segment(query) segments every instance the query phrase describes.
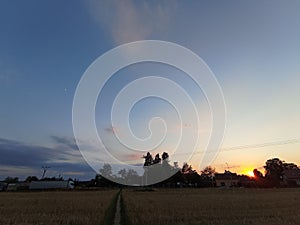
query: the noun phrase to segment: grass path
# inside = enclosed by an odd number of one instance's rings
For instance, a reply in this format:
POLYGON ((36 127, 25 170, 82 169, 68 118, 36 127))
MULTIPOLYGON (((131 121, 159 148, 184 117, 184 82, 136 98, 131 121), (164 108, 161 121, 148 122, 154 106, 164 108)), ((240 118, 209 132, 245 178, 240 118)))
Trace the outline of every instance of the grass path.
POLYGON ((113 225, 121 225, 121 213, 120 198, 121 198, 120 195, 122 194, 118 194, 116 205, 116 208, 114 217, 114 221, 113 225))

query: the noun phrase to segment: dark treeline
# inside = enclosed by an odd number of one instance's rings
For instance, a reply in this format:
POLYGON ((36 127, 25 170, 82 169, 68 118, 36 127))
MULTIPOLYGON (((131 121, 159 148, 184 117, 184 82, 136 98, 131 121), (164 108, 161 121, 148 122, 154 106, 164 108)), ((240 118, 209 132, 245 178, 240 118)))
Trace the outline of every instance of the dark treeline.
MULTIPOLYGON (((233 187, 252 187, 261 188, 284 187, 293 187, 300 186, 300 169, 295 163, 287 163, 277 158, 270 159, 265 162, 264 169, 264 174, 257 169, 253 170, 254 177, 250 177, 246 175, 238 175, 225 170, 225 173, 217 173, 214 167, 208 166, 198 173, 192 166, 185 162, 180 168, 176 162, 173 166, 171 166, 168 159, 169 157, 168 153, 163 153, 161 159, 158 153, 154 158, 149 152, 144 157, 144 168, 150 168, 154 165, 158 165, 157 169, 162 171, 167 169, 173 172, 174 175, 161 182, 150 186, 159 187, 215 187, 220 186, 218 180, 219 179, 227 179, 233 182, 228 186, 233 187), (219 178, 224 177, 226 178, 219 178)), ((113 175, 111 166, 106 163, 100 171, 92 181, 91 185, 100 186, 119 186, 118 182, 113 182, 106 177, 113 177, 113 180, 118 180, 126 179, 132 181, 141 179, 141 178, 136 171, 123 169, 119 171, 117 175, 113 175)), ((147 169, 147 170, 149 174, 149 169, 147 169)))
POLYGON ((274 158, 266 161, 264 168, 265 170, 265 175, 261 174, 263 173, 256 169, 253 170, 253 171, 255 178, 255 180, 256 186, 261 187, 292 187, 299 186, 300 184, 300 170, 298 166, 296 164, 292 163, 287 163, 283 161, 278 158, 274 158))
MULTIPOLYGON (((111 164, 104 164, 95 177, 88 181, 81 181, 73 179, 75 187, 81 188, 104 187, 121 187, 120 183, 124 183, 125 179, 129 184, 140 184, 140 181, 145 179, 145 177, 164 173, 173 174, 168 179, 150 186, 154 187, 230 187, 256 187, 260 188, 283 187, 293 187, 300 186, 300 169, 295 163, 287 163, 277 158, 270 159, 265 162, 263 173, 257 169, 253 169, 254 177, 250 177, 245 175, 238 175, 225 170, 225 173, 217 173, 214 167, 208 166, 198 173, 189 163, 185 163, 180 167, 177 162, 172 165, 170 165, 168 153, 164 152, 161 158, 158 153, 154 157, 148 152, 144 157, 143 155, 144 161, 143 167, 145 171, 143 175, 139 175, 134 169, 122 169, 117 172, 117 174, 113 174, 111 164)), ((35 181, 64 181, 62 177, 57 178, 55 177, 47 177, 40 179, 35 176, 28 176, 23 182, 28 183, 35 181)), ((20 183, 19 178, 17 177, 8 177, 2 181, 2 184, 20 183)), ((70 177, 68 180, 72 180, 70 177)), ((142 184, 147 185, 147 183, 142 184)))
POLYGON ((215 169, 209 166, 204 169, 200 174, 195 170, 188 163, 184 163, 180 168, 177 162, 173 164, 175 165, 170 165, 169 161, 169 157, 168 153, 164 152, 161 157, 157 153, 154 158, 149 152, 144 157, 144 162, 143 167, 145 171, 143 175, 139 176, 137 172, 131 169, 127 170, 122 168, 117 174, 113 174, 111 165, 107 164, 103 165, 99 172, 90 184, 101 187, 110 186, 120 186, 119 183, 125 183, 121 180, 125 180, 130 184, 137 183, 142 180, 145 180, 147 176, 158 176, 163 173, 172 174, 169 178, 161 182, 155 184, 150 186, 157 187, 211 187, 215 186, 214 176, 215 172, 215 169), (113 180, 117 182, 113 182, 113 180))

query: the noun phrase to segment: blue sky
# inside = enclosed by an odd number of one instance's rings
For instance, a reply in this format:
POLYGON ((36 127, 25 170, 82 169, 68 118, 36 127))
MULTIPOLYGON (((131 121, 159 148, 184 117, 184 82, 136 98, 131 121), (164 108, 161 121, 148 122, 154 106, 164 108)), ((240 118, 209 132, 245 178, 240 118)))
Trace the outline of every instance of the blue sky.
MULTIPOLYGON (((223 89, 227 110, 227 125, 222 148, 294 139, 300 138, 300 107, 299 103, 300 95, 300 25, 300 1, 150 1, 54 1, 28 1, 1 1, 0 6, 0 152, 0 177, 11 176, 24 176, 24 171, 40 175, 40 167, 45 164, 50 164, 54 175, 61 173, 67 176, 89 177, 93 172, 84 161, 75 146, 67 143, 75 143, 72 128, 72 103, 77 84, 87 67, 98 57, 112 48, 127 42, 148 39, 153 39, 174 42, 187 47, 202 57, 214 73, 223 89), (44 150, 46 154, 37 154, 44 150)), ((159 73, 181 84, 195 100, 198 107, 205 105, 205 100, 200 92, 194 89, 193 84, 179 72, 173 69, 157 65, 137 65, 119 72, 123 74, 120 80, 117 75, 112 78, 104 91, 103 99, 99 99, 97 111, 104 110, 106 116, 96 118, 99 132, 113 149, 119 147, 111 139, 114 132, 109 132, 111 127, 108 115, 113 97, 124 85, 141 76, 143 71, 159 73)), ((221 172, 227 162, 240 172, 246 168, 259 167, 270 157, 277 157, 300 164, 299 144, 295 144, 236 150, 232 152, 220 152, 213 164, 221 172)), ((133 127, 139 134, 146 134, 144 126, 152 115, 173 115, 169 106, 155 99, 147 99, 132 111, 133 127)), ((196 169, 200 169, 196 158, 192 163, 196 169)), ((174 125, 175 115, 170 117, 168 122, 174 125)), ((203 121, 207 119, 203 112, 203 121)), ((205 134, 205 122, 202 128, 205 134)), ((166 143, 170 146, 175 143, 166 143)), ((161 150, 169 147, 163 146, 161 150)))

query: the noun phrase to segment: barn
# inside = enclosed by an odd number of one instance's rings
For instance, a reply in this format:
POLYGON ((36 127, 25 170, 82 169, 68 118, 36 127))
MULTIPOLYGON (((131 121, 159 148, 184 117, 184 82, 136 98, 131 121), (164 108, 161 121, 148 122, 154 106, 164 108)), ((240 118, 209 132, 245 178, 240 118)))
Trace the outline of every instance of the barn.
POLYGON ((5 191, 7 187, 7 183, 1 182, 0 183, 0 191, 5 191))
POLYGON ((73 189, 74 187, 74 182, 72 181, 32 181, 29 186, 29 189, 32 190, 39 190, 56 189, 73 189))
POLYGON ((219 187, 233 187, 237 186, 239 181, 238 177, 236 173, 231 173, 230 171, 226 171, 226 169, 224 173, 216 173, 215 176, 216 186, 219 187))

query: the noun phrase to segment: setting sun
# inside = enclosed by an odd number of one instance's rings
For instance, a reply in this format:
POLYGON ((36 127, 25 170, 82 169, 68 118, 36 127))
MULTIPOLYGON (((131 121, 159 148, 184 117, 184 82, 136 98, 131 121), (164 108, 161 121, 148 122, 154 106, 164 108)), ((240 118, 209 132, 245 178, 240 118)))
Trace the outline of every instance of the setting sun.
POLYGON ((255 176, 253 172, 253 171, 250 170, 246 172, 246 176, 247 175, 250 177, 254 177, 255 176))

